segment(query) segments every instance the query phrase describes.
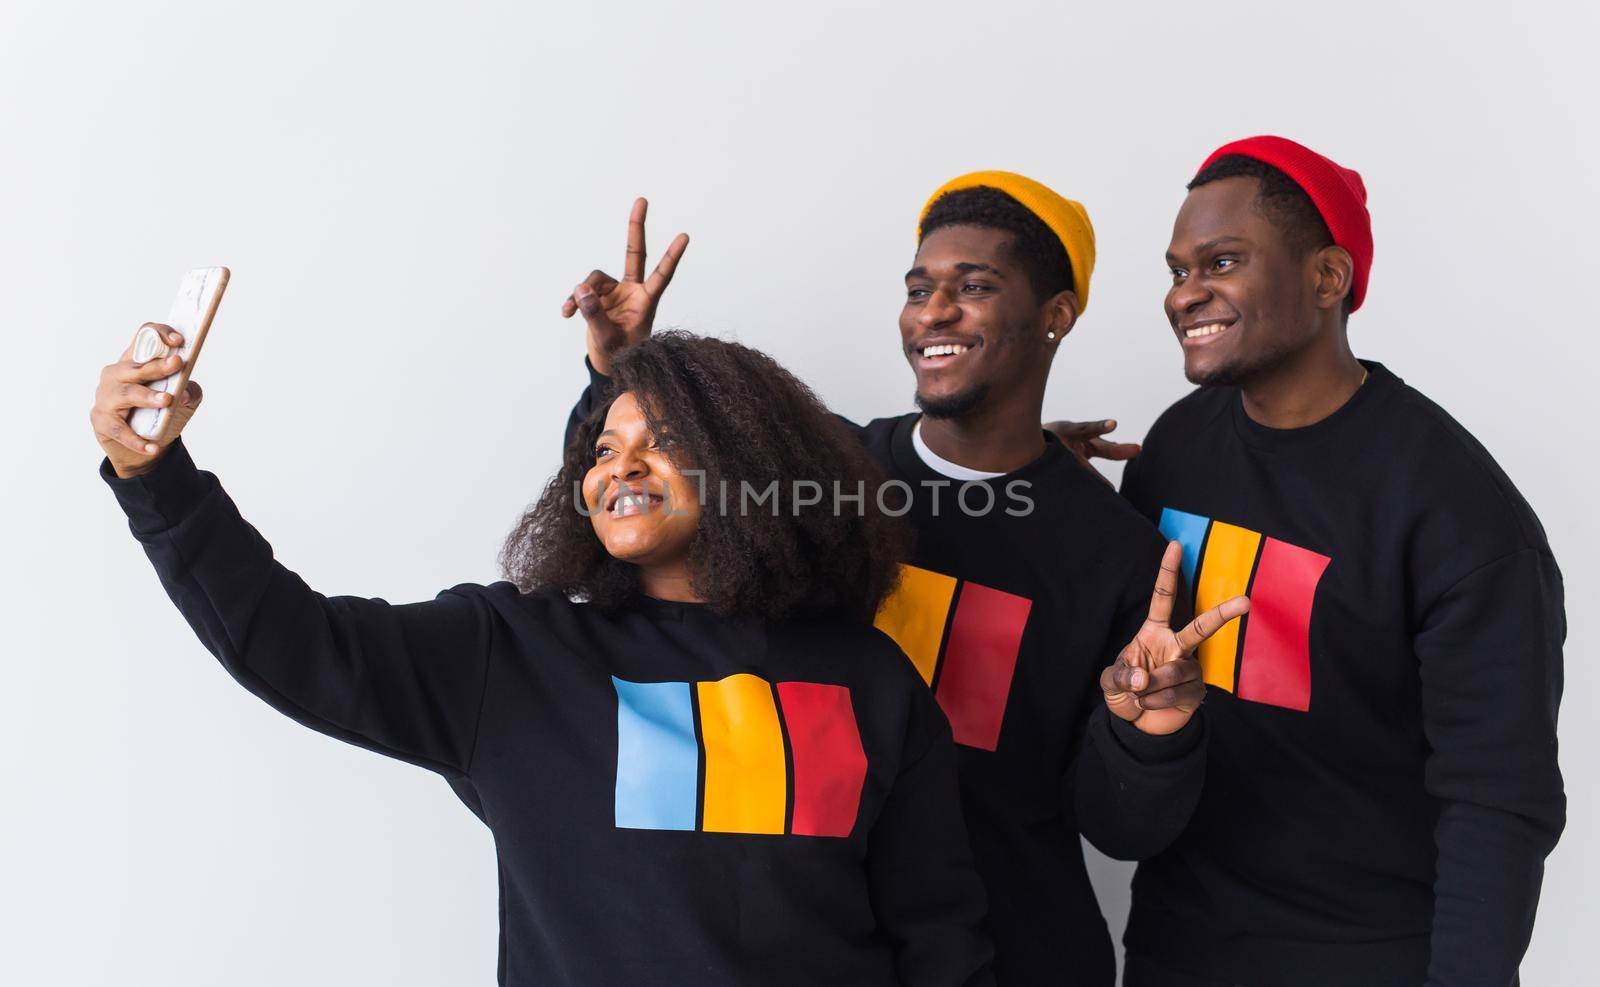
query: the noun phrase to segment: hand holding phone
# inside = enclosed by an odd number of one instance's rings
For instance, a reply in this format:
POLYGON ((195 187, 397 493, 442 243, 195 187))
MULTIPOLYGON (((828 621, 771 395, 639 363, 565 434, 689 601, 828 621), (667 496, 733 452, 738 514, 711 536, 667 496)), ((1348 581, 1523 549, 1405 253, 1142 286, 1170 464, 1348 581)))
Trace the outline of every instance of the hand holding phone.
POLYGON ((103 368, 90 417, 96 437, 118 476, 129 477, 148 472, 182 431, 203 397, 198 382, 190 379, 193 365, 228 278, 226 267, 193 270, 184 278, 170 318, 176 325, 144 323, 118 361, 103 368))
MULTIPOLYGON (((192 269, 184 277, 165 324, 182 336, 182 342, 176 351, 182 362, 177 372, 147 384, 151 390, 176 396, 183 393, 231 274, 226 267, 192 269)), ((172 410, 170 401, 165 407, 135 407, 128 422, 139 436, 159 442, 172 410)), ((132 355, 133 362, 142 364, 158 356, 168 355, 160 350, 167 345, 148 322, 136 337, 132 355)))

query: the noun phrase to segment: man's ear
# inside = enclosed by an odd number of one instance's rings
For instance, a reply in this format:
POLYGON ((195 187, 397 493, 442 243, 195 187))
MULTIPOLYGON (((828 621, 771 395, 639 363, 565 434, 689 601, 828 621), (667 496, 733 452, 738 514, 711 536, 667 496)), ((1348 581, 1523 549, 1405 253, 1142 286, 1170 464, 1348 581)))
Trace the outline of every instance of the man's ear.
POLYGON ((1325 309, 1338 309, 1353 288, 1353 259, 1345 249, 1336 245, 1331 245, 1318 250, 1313 257, 1314 289, 1317 307, 1325 309))
POLYGON ((1058 293, 1047 302, 1044 328, 1047 334, 1054 333, 1053 339, 1047 335, 1047 342, 1059 343, 1075 326, 1078 316, 1079 304, 1075 291, 1067 290, 1058 293))

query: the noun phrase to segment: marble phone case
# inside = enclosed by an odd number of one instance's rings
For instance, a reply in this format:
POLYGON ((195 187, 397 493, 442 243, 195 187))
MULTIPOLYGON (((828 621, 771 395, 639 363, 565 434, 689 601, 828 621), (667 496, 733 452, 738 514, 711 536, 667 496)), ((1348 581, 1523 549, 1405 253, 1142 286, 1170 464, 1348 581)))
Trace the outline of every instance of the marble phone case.
MULTIPOLYGON (((165 323, 183 335, 184 343, 176 351, 185 361, 178 373, 148 384, 151 389, 180 395, 186 385, 230 276, 227 267, 211 267, 190 270, 184 277, 165 323)), ((134 409, 129 419, 130 426, 141 436, 151 439, 158 439, 166 424, 174 403, 165 408, 142 407, 134 409)))

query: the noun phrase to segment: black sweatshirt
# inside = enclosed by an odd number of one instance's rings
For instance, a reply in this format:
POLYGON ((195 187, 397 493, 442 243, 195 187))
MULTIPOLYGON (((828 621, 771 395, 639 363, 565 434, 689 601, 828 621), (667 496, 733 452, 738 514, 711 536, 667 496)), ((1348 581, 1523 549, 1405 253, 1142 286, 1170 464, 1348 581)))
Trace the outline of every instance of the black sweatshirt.
MULTIPOLYGON (((1144 620, 1165 542, 1118 494, 1047 432, 1045 454, 1013 474, 965 485, 934 472, 916 454, 911 437, 917 414, 852 426, 889 476, 914 494, 908 519, 919 533, 915 557, 877 621, 903 648, 950 718, 958 746, 963 802, 978 868, 988 890, 997 980, 1010 984, 1112 985, 1115 977, 1114 949, 1085 868, 1080 833, 1113 858, 1140 859, 1163 849, 1187 821, 1203 782, 1205 726, 1201 716, 1170 737, 1151 737, 1107 714, 1097 679, 1144 620)), ((610 395, 611 381, 590 368, 591 381, 569 420, 569 431, 610 395)), ((883 500, 893 511, 901 508, 904 490, 894 486, 883 500)))
POLYGON ((1204 793, 1190 826, 1170 850, 1139 866, 1126 946, 1181 969, 1234 984, 1315 986, 1511 985, 1530 935, 1546 856, 1565 825, 1556 731, 1565 629, 1562 580, 1537 518, 1485 450, 1445 412, 1377 363, 1366 382, 1340 411, 1308 428, 1275 431, 1249 419, 1236 388, 1202 388, 1163 413, 1124 477, 1125 496, 1185 547, 1184 567, 1200 608, 1249 589, 1252 612, 1201 648, 1208 689, 1209 762, 1204 793))
POLYGON ((501 894, 501 984, 978 984, 991 982, 983 894, 963 831, 950 728, 890 639, 868 627, 823 622, 781 623, 718 617, 703 606, 650 601, 612 618, 553 594, 522 595, 509 583, 455 586, 430 602, 393 606, 381 600, 322 596, 274 559, 269 544, 243 520, 212 474, 197 470, 180 440, 149 475, 124 480, 101 468, 169 594, 202 641, 241 684, 278 710, 319 732, 439 772, 495 835, 501 894))

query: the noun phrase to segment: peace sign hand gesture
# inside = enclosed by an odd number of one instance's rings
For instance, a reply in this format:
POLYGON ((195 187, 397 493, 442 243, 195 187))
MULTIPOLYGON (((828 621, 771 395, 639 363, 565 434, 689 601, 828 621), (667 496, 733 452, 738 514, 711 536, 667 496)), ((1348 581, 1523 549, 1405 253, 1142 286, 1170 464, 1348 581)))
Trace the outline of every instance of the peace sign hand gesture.
POLYGON ((562 306, 563 319, 581 311, 587 324, 588 357, 595 370, 605 375, 610 375, 612 358, 624 349, 648 337, 659 301, 689 243, 688 235, 681 233, 673 240, 648 278, 644 274, 646 259, 645 226, 648 204, 641 196, 633 205, 629 220, 623 279, 619 281, 596 269, 577 286, 562 306))
POLYGON ((1181 543, 1169 542, 1163 557, 1147 617, 1137 634, 1100 676, 1104 700, 1110 712, 1150 735, 1166 735, 1183 728, 1205 697, 1205 685, 1199 663, 1188 656, 1203 642, 1230 621, 1247 613, 1251 605, 1247 596, 1234 597, 1202 613, 1176 633, 1169 628, 1182 556, 1181 543))

